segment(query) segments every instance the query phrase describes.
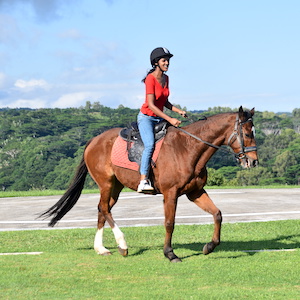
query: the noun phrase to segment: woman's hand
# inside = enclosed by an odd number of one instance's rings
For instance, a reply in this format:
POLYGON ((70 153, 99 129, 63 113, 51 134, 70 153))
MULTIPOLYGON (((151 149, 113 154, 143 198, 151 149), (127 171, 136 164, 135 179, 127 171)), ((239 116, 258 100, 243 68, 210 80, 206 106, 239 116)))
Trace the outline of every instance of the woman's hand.
POLYGON ((177 127, 181 124, 181 121, 177 120, 179 119, 174 118, 170 118, 169 123, 174 126, 177 127))
POLYGON ((187 118, 188 118, 188 117, 185 111, 181 110, 178 112, 182 117, 187 118))

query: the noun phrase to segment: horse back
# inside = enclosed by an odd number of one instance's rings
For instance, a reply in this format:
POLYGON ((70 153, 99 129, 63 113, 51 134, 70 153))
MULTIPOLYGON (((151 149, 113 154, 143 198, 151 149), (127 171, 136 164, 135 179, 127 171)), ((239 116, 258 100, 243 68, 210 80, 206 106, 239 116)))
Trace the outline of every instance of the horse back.
POLYGON ((121 128, 114 128, 110 129, 95 137, 88 143, 84 152, 84 159, 89 171, 90 175, 94 178, 95 174, 101 170, 101 174, 103 172, 112 175, 111 166, 111 153, 113 145, 119 134, 121 128))

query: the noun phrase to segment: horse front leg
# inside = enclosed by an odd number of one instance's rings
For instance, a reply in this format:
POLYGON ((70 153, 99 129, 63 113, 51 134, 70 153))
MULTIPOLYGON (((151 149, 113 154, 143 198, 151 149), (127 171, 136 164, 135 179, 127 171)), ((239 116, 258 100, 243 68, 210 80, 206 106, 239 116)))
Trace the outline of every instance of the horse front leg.
POLYGON ((94 241, 94 250, 95 250, 97 254, 105 256, 107 255, 111 255, 112 253, 108 249, 104 247, 103 242, 103 237, 105 221, 105 218, 102 213, 99 207, 98 208, 98 219, 97 230, 94 241))
POLYGON ((221 228, 222 220, 222 215, 221 211, 217 208, 204 189, 203 189, 199 192, 200 193, 187 195, 190 200, 192 201, 199 207, 205 211, 213 215, 214 221, 214 230, 211 242, 207 243, 203 248, 203 254, 206 255, 214 251, 215 247, 219 245, 220 243, 221 228))
POLYGON ((172 247, 172 237, 174 229, 175 223, 175 219, 177 204, 177 196, 172 196, 169 192, 169 196, 164 194, 164 201, 165 223, 165 228, 166 232, 164 246, 164 256, 170 260, 170 262, 181 262, 181 261, 175 254, 172 247))
POLYGON ((94 248, 97 253, 101 255, 111 255, 111 253, 108 249, 104 247, 103 242, 103 235, 105 223, 107 220, 114 234, 118 247, 120 254, 124 256, 128 256, 128 248, 125 239, 124 235, 118 226, 113 219, 111 212, 112 207, 116 204, 120 193, 123 187, 120 183, 120 186, 115 185, 114 189, 111 196, 109 195, 111 194, 110 190, 106 191, 102 189, 101 194, 100 201, 98 205, 98 220, 97 231, 95 237, 94 244, 94 248))

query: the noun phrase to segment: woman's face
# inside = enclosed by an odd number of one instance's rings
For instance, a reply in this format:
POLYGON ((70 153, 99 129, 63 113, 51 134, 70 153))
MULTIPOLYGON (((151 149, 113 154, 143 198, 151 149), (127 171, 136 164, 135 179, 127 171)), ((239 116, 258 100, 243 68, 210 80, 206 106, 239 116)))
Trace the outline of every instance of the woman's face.
POLYGON ((159 60, 157 64, 163 72, 169 71, 168 70, 169 65, 169 61, 170 59, 168 58, 163 58, 159 59, 159 60))

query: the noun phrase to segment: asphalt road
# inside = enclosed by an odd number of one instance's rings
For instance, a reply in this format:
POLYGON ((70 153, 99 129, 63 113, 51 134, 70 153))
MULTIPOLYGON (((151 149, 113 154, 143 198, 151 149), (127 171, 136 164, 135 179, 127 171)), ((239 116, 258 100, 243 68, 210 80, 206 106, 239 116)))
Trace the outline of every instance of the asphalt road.
MULTIPOLYGON (((222 189, 206 190, 214 202, 221 209, 223 216, 223 222, 245 222, 296 219, 300 219, 300 188, 293 189, 222 189)), ((44 211, 57 202, 60 196, 49 196, 45 197, 30 197, 0 198, 0 231, 38 229, 49 229, 47 220, 36 219, 39 214, 44 211)), ((151 196, 130 192, 128 193, 122 193, 118 202, 112 212, 115 219, 119 226, 140 226, 163 225, 164 219, 162 195, 151 196)), ((77 228, 96 227, 97 221, 97 206, 99 198, 99 194, 89 194, 87 195, 82 195, 77 203, 73 208, 54 228, 77 228)), ((214 222, 212 216, 206 213, 192 203, 185 196, 179 197, 176 219, 176 224, 206 224, 214 222)))

